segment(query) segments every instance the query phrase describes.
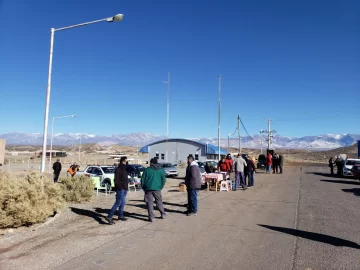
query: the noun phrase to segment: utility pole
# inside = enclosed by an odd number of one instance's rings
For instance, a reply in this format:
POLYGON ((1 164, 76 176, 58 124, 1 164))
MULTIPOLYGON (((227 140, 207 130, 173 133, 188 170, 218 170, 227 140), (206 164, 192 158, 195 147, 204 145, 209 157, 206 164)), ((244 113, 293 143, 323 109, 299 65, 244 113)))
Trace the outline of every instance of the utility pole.
POLYGON ((78 139, 80 139, 79 148, 78 157, 79 155, 79 163, 81 159, 81 140, 82 134, 80 134, 80 138, 78 139))
POLYGON ((267 131, 261 130, 260 133, 267 133, 268 139, 267 138, 268 146, 268 150, 272 149, 272 142, 273 134, 277 133, 276 132, 275 130, 271 130, 271 123, 272 119, 267 119, 268 127, 267 131))
POLYGON ((228 134, 228 153, 230 153, 230 135, 232 134, 228 134))
POLYGON ((239 154, 241 154, 241 144, 240 129, 240 115, 238 115, 238 121, 237 126, 238 132, 239 146, 239 154))
POLYGON ((168 160, 168 148, 169 132, 169 118, 170 102, 170 72, 168 72, 168 78, 167 85, 168 83, 167 100, 167 134, 166 151, 166 163, 168 160))
POLYGON ((167 90, 167 117, 166 124, 167 128, 166 135, 167 138, 166 143, 166 155, 165 159, 167 163, 168 159, 168 149, 169 131, 169 121, 170 103, 170 72, 168 72, 168 79, 167 81, 163 81, 163 83, 166 83, 168 85, 167 90))
POLYGON ((218 84, 219 82, 218 89, 218 160, 221 160, 220 149, 220 128, 221 110, 221 98, 220 100, 221 94, 221 75, 222 74, 218 75, 218 84))
POLYGON ((268 124, 268 149, 271 149, 271 130, 270 132, 271 129, 270 128, 271 120, 269 119, 267 120, 268 124))

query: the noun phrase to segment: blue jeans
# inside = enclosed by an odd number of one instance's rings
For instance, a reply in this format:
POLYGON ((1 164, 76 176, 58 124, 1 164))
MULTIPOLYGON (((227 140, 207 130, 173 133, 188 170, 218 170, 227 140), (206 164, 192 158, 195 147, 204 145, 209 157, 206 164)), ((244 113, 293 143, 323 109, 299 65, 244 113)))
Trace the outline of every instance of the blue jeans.
POLYGON ((198 190, 196 189, 189 189, 191 190, 187 190, 188 196, 188 212, 191 213, 197 213, 198 209, 198 199, 197 201, 198 190))
POLYGON ((111 218, 112 218, 117 208, 119 208, 119 215, 118 213, 119 218, 125 217, 124 216, 124 207, 126 202, 126 198, 128 190, 120 189, 122 190, 116 190, 116 200, 114 204, 109 213, 108 217, 111 218))
POLYGON ((272 165, 268 165, 267 168, 267 173, 270 173, 271 171, 271 169, 272 165))
POLYGON ((251 171, 249 174, 249 178, 248 182, 249 186, 254 186, 254 171, 251 171))
POLYGON ((245 187, 246 187, 245 179, 244 174, 244 172, 235 172, 235 191, 238 188, 239 184, 244 188, 245 187))

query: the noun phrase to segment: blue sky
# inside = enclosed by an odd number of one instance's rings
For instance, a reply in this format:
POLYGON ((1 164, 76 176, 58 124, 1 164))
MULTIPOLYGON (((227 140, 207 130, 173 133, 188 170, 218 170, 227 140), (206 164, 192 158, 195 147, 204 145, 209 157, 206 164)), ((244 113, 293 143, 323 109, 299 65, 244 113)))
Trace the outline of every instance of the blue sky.
POLYGON ((217 137, 217 104, 218 74, 222 73, 222 133, 224 138, 236 128, 236 115, 240 114, 248 131, 253 134, 266 127, 265 118, 274 118, 273 127, 280 135, 289 136, 315 135, 325 133, 360 133, 358 114, 359 110, 360 64, 360 2, 342 0, 264 1, 162 0, 101 0, 65 0, 59 1, 31 0, 0 0, 0 133, 9 131, 42 132, 47 78, 50 29, 108 17, 118 13, 125 13, 124 21, 117 23, 100 23, 55 33, 50 117, 77 113, 78 118, 57 120, 54 132, 75 132, 109 135, 118 133, 143 132, 166 134, 166 87, 167 71, 171 73, 170 137, 217 137))

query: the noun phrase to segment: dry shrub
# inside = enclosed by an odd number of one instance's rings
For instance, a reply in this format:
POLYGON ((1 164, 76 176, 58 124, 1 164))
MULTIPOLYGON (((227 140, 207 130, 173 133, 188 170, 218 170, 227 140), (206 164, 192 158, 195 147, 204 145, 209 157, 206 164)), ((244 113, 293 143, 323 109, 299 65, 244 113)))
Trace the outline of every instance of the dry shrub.
POLYGON ((63 193, 63 198, 68 202, 78 203, 90 201, 94 193, 94 184, 92 180, 88 177, 86 176, 77 176, 73 177, 61 178, 61 185, 63 193))
POLYGON ((37 173, 32 173, 26 176, 22 175, 12 175, 5 173, 0 173, 0 228, 17 227, 24 225, 30 225, 36 223, 44 222, 48 217, 52 215, 63 206, 65 202, 62 196, 62 192, 60 186, 45 178, 43 179, 41 175, 37 173))

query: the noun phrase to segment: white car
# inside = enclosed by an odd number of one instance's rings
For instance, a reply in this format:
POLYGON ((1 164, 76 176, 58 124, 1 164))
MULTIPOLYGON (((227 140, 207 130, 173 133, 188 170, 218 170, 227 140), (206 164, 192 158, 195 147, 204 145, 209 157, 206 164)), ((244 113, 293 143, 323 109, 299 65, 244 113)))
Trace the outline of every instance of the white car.
POLYGON ((91 177, 100 177, 101 181, 101 186, 106 186, 107 190, 111 192, 111 189, 115 187, 114 180, 114 174, 116 167, 114 166, 87 166, 84 171, 78 171, 75 176, 78 176, 83 175, 91 177))
POLYGON ((352 169, 355 164, 360 164, 360 159, 350 159, 350 158, 345 160, 345 164, 343 170, 343 175, 346 176, 352 176, 353 174, 352 169))
POLYGON ((173 164, 169 163, 159 163, 164 171, 165 172, 165 176, 168 177, 177 177, 179 174, 177 169, 173 164))

